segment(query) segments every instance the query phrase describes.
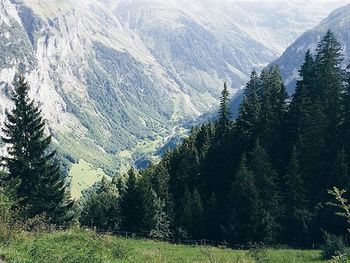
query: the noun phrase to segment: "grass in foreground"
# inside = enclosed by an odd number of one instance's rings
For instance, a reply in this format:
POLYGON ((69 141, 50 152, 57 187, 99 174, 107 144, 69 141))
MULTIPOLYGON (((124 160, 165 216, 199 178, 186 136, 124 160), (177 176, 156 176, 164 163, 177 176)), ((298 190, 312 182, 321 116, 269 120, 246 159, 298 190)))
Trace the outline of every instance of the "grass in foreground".
MULTIPOLYGON (((253 263, 254 259, 250 258, 246 251, 237 251, 233 250, 208 247, 176 245, 147 240, 142 240, 128 239, 97 234, 91 231, 79 230, 71 230, 69 231, 35 235, 30 233, 23 234, 8 244, 0 244, 0 258, 3 256, 7 263, 96 263, 110 263, 114 262, 137 263, 178 263, 194 262, 201 263, 253 263)), ((295 263, 308 262, 312 263, 323 262, 320 258, 320 251, 287 250, 267 250, 268 263, 295 263)))

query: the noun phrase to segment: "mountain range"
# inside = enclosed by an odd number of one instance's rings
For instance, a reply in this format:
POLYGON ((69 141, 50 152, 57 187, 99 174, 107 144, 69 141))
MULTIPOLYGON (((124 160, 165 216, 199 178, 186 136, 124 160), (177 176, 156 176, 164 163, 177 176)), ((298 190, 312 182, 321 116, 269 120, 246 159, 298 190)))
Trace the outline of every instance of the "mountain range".
MULTIPOLYGON (((116 0, 50 0, 0 0, 0 117, 3 121, 5 110, 11 107, 8 96, 16 72, 24 74, 32 88, 31 95, 41 106, 56 146, 67 162, 72 163, 84 160, 96 167, 100 167, 108 174, 112 174, 135 162, 141 164, 143 159, 169 140, 173 135, 184 132, 181 123, 201 115, 217 105, 223 81, 228 82, 231 94, 238 92, 247 80, 251 69, 255 68, 259 70, 280 56, 287 47, 302 33, 318 24, 332 10, 349 1, 283 0, 279 1, 199 0, 116 0)), ((300 37, 276 62, 281 66, 284 76, 290 76, 297 67, 287 63, 289 56, 299 56, 323 32, 311 30, 300 37)), ((343 32, 339 33, 343 42, 349 43, 349 36, 345 29, 348 21, 339 19, 330 27, 336 29, 344 23, 343 32)), ((343 9, 339 9, 318 26, 325 29, 339 16, 343 9)))
MULTIPOLYGON (((296 82, 299 76, 298 72, 304 60, 307 50, 310 50, 314 55, 317 47, 317 44, 322 38, 328 30, 332 31, 340 43, 341 43, 344 61, 344 67, 350 63, 350 48, 349 50, 350 42, 350 4, 338 8, 333 11, 323 20, 316 26, 305 32, 294 41, 283 53, 279 58, 269 64, 269 66, 276 65, 280 68, 283 79, 289 94, 293 94, 296 82)), ((237 110, 243 98, 242 90, 235 94, 230 103, 231 110, 233 114, 233 118, 237 116, 237 110)))

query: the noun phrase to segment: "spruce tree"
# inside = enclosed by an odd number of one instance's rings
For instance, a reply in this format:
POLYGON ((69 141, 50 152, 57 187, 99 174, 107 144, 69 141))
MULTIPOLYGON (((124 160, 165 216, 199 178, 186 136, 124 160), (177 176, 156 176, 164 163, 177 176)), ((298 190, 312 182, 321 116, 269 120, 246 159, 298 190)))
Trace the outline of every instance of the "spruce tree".
POLYGON ((343 189, 348 190, 350 186, 349 168, 348 161, 348 157, 346 153, 344 148, 343 148, 337 153, 336 160, 336 161, 334 169, 334 177, 331 181, 330 184, 338 188, 342 188, 343 189))
POLYGON ((14 90, 10 97, 15 107, 10 112, 6 112, 6 120, 4 126, 2 139, 7 145, 8 156, 3 157, 5 167, 8 171, 8 176, 4 179, 7 183, 16 185, 15 194, 19 201, 19 203, 25 210, 24 216, 29 218, 37 215, 44 214, 50 219, 52 223, 64 224, 72 219, 73 213, 69 210, 74 203, 67 200, 66 185, 58 163, 55 157, 55 151, 50 151, 51 136, 45 136, 45 121, 42 117, 41 111, 34 101, 30 99, 28 93, 30 88, 22 75, 18 80, 14 82, 14 90))
POLYGON ((279 172, 284 169, 286 157, 283 150, 286 148, 286 138, 285 134, 286 126, 284 121, 287 108, 286 100, 287 98, 287 93, 278 67, 274 67, 267 69, 261 74, 261 80, 262 92, 261 99, 260 122, 261 127, 260 128, 259 140, 269 155, 274 166, 279 172))
POLYGON ((249 169, 252 172, 255 179, 255 183, 258 190, 260 206, 259 215, 259 240, 265 242, 276 242, 277 236, 280 226, 279 220, 282 213, 282 210, 280 200, 280 195, 278 187, 279 184, 277 174, 270 163, 269 156, 257 140, 255 149, 251 152, 249 169))
POLYGON ((217 128, 219 135, 219 137, 225 136, 228 131, 229 130, 231 125, 229 103, 229 92, 227 87, 227 83, 224 83, 224 87, 221 93, 220 103, 219 112, 219 119, 217 123, 217 128))
MULTIPOLYGON (((344 84, 344 72, 341 68, 341 64, 343 60, 340 43, 336 39, 334 35, 331 31, 328 31, 318 46, 315 61, 315 70, 317 78, 315 84, 317 88, 318 96, 322 105, 322 110, 325 117, 325 127, 323 136, 325 141, 324 156, 325 167, 324 172, 329 174, 330 170, 326 168, 332 167, 335 161, 335 157, 339 149, 340 140, 339 142, 340 134, 341 114, 342 108, 341 99, 344 89, 343 82, 344 84)), ((327 181, 328 174, 324 174, 323 180, 327 181)))
POLYGON ((216 193, 212 193, 209 198, 209 199, 206 204, 204 210, 204 227, 205 231, 204 234, 206 238, 213 240, 221 240, 221 227, 220 229, 221 221, 221 212, 219 208, 217 198, 215 194, 216 193))
POLYGON ((310 50, 307 50, 305 57, 304 62, 299 71, 300 80, 297 81, 295 92, 292 97, 291 103, 290 104, 287 119, 289 144, 289 149, 292 149, 298 139, 298 133, 303 127, 304 114, 307 114, 307 109, 315 98, 311 96, 315 95, 313 91, 314 77, 314 60, 310 50))
POLYGON ((345 72, 345 84, 344 91, 341 98, 341 102, 343 107, 343 109, 341 117, 341 132, 342 144, 344 147, 345 151, 348 156, 350 155, 350 65, 349 63, 345 72))
POLYGON ((201 197, 199 193, 196 189, 191 193, 187 188, 182 199, 182 204, 183 210, 181 218, 181 224, 187 232, 188 235, 193 238, 202 238, 203 214, 203 207, 201 197))
POLYGON ((120 214, 119 201, 119 197, 117 189, 114 183, 109 181, 104 177, 103 177, 101 181, 97 183, 90 189, 87 192, 83 193, 83 196, 79 202, 81 205, 81 212, 79 220, 81 225, 89 227, 93 227, 102 230, 114 232, 113 231, 119 230, 121 218, 120 214))
POLYGON ((161 239, 167 239, 171 236, 170 225, 170 221, 168 216, 166 212, 166 208, 165 203, 164 201, 157 197, 156 197, 154 201, 154 207, 155 211, 153 220, 154 224, 154 225, 150 233, 150 236, 154 238, 161 239))
POLYGON ((135 170, 132 167, 128 172, 128 178, 126 186, 126 190, 123 194, 121 198, 120 205, 122 220, 121 228, 123 231, 127 231, 135 233, 149 233, 154 227, 154 212, 155 214, 154 202, 155 194, 150 185, 149 181, 145 178, 139 178, 135 170))
POLYGON ((251 149, 257 138, 259 129, 260 115, 261 106, 258 94, 260 86, 260 81, 256 72, 254 70, 251 75, 251 79, 247 84, 245 91, 245 96, 241 105, 239 109, 239 113, 236 122, 236 128, 237 136, 239 140, 241 151, 244 152, 251 149))
POLYGON ((298 159, 296 147, 294 145, 292 152, 289 163, 287 172, 283 179, 283 187, 284 200, 283 204, 285 208, 284 215, 284 241, 292 245, 302 244, 306 245, 308 241, 307 236, 309 230, 311 218, 311 214, 308 209, 308 206, 304 184, 301 176, 298 159))
POLYGON ((260 207, 258 189, 256 188, 254 175, 249 170, 247 166, 247 161, 246 156, 244 153, 243 155, 240 166, 235 176, 232 188, 231 197, 233 200, 232 207, 233 211, 231 215, 231 221, 232 237, 234 242, 238 242, 240 243, 247 244, 250 242, 257 241, 257 234, 259 218, 259 211, 260 207))

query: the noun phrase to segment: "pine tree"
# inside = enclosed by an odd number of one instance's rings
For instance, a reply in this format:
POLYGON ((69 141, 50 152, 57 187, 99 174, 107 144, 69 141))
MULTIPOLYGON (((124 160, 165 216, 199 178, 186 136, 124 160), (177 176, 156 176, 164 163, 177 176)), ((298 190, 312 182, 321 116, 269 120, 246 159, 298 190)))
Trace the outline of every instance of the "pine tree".
POLYGON ((255 179, 251 171, 248 170, 247 163, 246 155, 244 153, 243 155, 240 166, 235 176, 235 179, 233 183, 231 195, 233 202, 232 206, 233 212, 231 215, 231 228, 233 232, 233 241, 236 242, 247 244, 250 242, 257 241, 258 236, 257 234, 259 218, 259 211, 260 207, 259 200, 258 191, 255 184, 255 179))
MULTIPOLYGON (((336 154, 339 149, 340 127, 342 106, 341 101, 341 97, 344 90, 344 72, 341 68, 341 64, 343 60, 340 43, 336 39, 334 35, 331 31, 328 31, 318 46, 315 61, 315 70, 317 78, 316 83, 318 96, 322 105, 323 114, 325 115, 325 124, 324 137, 326 145, 324 155, 325 164, 330 168, 334 162, 336 154)), ((325 169, 324 171, 330 173, 329 169, 325 169)), ((326 176, 323 180, 327 181, 326 176)))
POLYGON ((114 232, 113 231, 119 230, 121 218, 120 214, 119 201, 119 195, 116 187, 113 182, 109 182, 104 176, 101 181, 96 184, 84 194, 80 201, 81 207, 81 212, 79 220, 81 225, 89 227, 93 227, 102 230, 114 232))
POLYGON ((70 209, 74 203, 67 200, 66 185, 58 163, 55 159, 55 152, 49 150, 51 140, 51 136, 45 136, 45 121, 41 116, 41 111, 34 101, 30 99, 28 94, 30 87, 25 81, 24 77, 20 77, 14 84, 14 91, 11 95, 11 99, 14 104, 14 109, 10 112, 6 112, 6 117, 5 126, 3 130, 4 135, 2 139, 8 146, 8 157, 2 157, 9 174, 5 180, 10 184, 14 184, 18 186, 15 191, 15 195, 19 200, 20 205, 25 207, 25 217, 32 217, 44 213, 50 219, 52 223, 64 224, 72 219, 73 215, 70 209))
POLYGON ((241 105, 239 111, 238 117, 236 121, 236 128, 237 136, 239 139, 241 151, 244 152, 251 149, 257 138, 259 129, 260 115, 261 106, 258 94, 260 87, 260 81, 257 74, 254 70, 251 75, 251 79, 247 84, 245 91, 245 96, 241 105))
POLYGON ((154 215, 155 211, 154 204, 155 193, 151 188, 149 181, 145 178, 138 178, 138 176, 132 167, 128 172, 128 178, 126 186, 127 188, 126 192, 122 195, 121 199, 120 204, 122 219, 121 229, 125 231, 129 231, 135 233, 150 233, 150 232, 154 226, 154 215))
POLYGON ((255 183, 258 190, 260 206, 259 217, 260 221, 259 226, 260 241, 269 242, 275 242, 277 238, 277 234, 280 227, 279 221, 282 211, 280 204, 280 195, 278 187, 277 174, 273 168, 269 160, 269 157, 258 141, 255 148, 251 153, 249 167, 255 179, 255 183))
POLYGON ((191 193, 187 188, 184 194, 182 201, 183 211, 181 219, 181 224, 190 236, 194 238, 202 238, 203 215, 203 209, 201 197, 199 193, 196 189, 191 193))
POLYGON ((166 212, 165 206, 165 202, 159 198, 157 197, 154 202, 155 212, 153 220, 154 222, 154 226, 151 231, 150 234, 151 237, 159 239, 167 239, 171 236, 170 225, 170 221, 166 212))
POLYGON ((343 107, 343 109, 341 117, 341 132, 342 144, 344 147, 345 151, 348 156, 350 155, 350 63, 347 67, 345 74, 345 84, 344 91, 341 98, 341 102, 343 107))
POLYGON ((225 136, 225 134, 229 131, 231 125, 229 103, 229 92, 227 87, 227 83, 224 83, 224 87, 221 94, 220 102, 219 115, 219 119, 217 123, 217 129, 220 137, 225 136))
POLYGON ((204 224, 203 228, 205 229, 205 237, 211 240, 222 240, 221 233, 220 225, 222 224, 221 219, 222 211, 220 211, 215 193, 212 193, 210 196, 204 209, 204 224))
POLYGON ((309 212, 308 207, 306 196, 306 192, 304 187, 304 183, 301 176, 300 171, 298 160, 296 147, 294 145, 292 152, 289 163, 287 172, 285 176, 283 181, 284 187, 283 191, 284 195, 285 218, 284 223, 284 236, 286 242, 292 245, 303 243, 303 245, 306 245, 308 241, 307 238, 307 234, 309 230, 311 218, 311 213, 309 212))
POLYGON ((334 177, 331 181, 330 184, 336 187, 348 190, 350 186, 349 169, 348 161, 348 157, 346 153, 344 148, 343 148, 337 153, 335 166, 334 171, 334 177))
POLYGON ((316 99, 311 96, 315 95, 313 90, 314 78, 314 60, 309 49, 305 56, 304 62, 299 71, 299 75, 301 79, 297 81, 295 92, 292 97, 292 100, 289 106, 287 121, 288 125, 288 135, 290 144, 289 149, 297 142, 298 133, 303 126, 304 114, 307 114, 307 107, 316 99))
POLYGON ((273 67, 261 73, 261 80, 262 92, 261 99, 260 122, 261 127, 260 128, 259 140, 269 155, 274 166, 279 172, 284 169, 286 156, 283 151, 286 147, 285 129, 286 131, 285 117, 287 106, 286 101, 287 97, 287 93, 278 67, 273 67))

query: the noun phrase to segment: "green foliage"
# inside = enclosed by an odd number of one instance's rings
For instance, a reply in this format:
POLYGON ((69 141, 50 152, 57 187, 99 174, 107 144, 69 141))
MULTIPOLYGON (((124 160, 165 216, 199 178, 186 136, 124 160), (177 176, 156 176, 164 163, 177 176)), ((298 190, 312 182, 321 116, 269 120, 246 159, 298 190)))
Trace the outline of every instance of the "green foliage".
POLYGON ((120 261, 127 258, 129 255, 129 251, 123 243, 123 242, 106 237, 102 237, 90 231, 77 230, 59 233, 41 234, 34 238, 29 235, 25 236, 14 241, 10 244, 15 248, 12 250, 7 249, 6 260, 13 262, 29 263, 40 262, 44 263, 49 262, 85 263, 96 262, 100 262, 100 263, 120 261))
MULTIPOLYGON (((328 202, 327 204, 331 206, 335 207, 341 210, 342 211, 337 212, 336 214, 340 216, 345 218, 347 220, 348 226, 350 223, 350 205, 348 201, 344 196, 344 195, 346 192, 346 190, 340 190, 336 187, 332 187, 334 188, 332 190, 328 190, 328 193, 334 197, 336 202, 328 202)), ((350 231, 349 228, 348 231, 350 231)))
POLYGON ((81 205, 80 222, 81 225, 101 230, 113 232, 114 231, 119 230, 121 218, 119 204, 119 195, 117 189, 113 183, 108 181, 105 177, 91 189, 89 191, 85 192, 83 197, 80 201, 81 205))
POLYGON ((162 240, 162 239, 166 240, 166 239, 170 238, 171 234, 170 229, 170 222, 167 214, 165 211, 165 203, 162 199, 158 198, 155 198, 154 202, 155 212, 153 220, 154 221, 154 225, 150 233, 150 236, 154 238, 162 240))
POLYGON ((246 244, 253 240, 257 240, 258 230, 258 225, 260 220, 259 215, 260 206, 259 199, 259 195, 255 180, 254 175, 247 167, 247 160, 245 155, 243 155, 241 163, 239 169, 236 174, 232 189, 232 193, 233 203, 234 210, 232 214, 232 218, 234 231, 234 241, 244 243, 246 244))
POLYGON ((314 57, 309 50, 305 56, 305 61, 299 72, 301 78, 297 83, 295 94, 289 99, 279 70, 276 66, 264 69, 260 75, 253 71, 250 80, 247 84, 237 120, 233 121, 229 118, 229 110, 227 106, 228 88, 226 84, 222 93, 218 120, 193 129, 190 135, 180 146, 166 154, 158 165, 154 165, 142 172, 145 178, 149 178, 150 185, 166 199, 166 212, 170 219, 172 230, 182 236, 228 241, 241 244, 251 241, 273 244, 283 243, 295 246, 308 246, 322 242, 321 228, 329 232, 340 233, 344 231, 344 222, 334 216, 331 208, 323 205, 327 200, 326 190, 335 185, 349 190, 348 166, 350 127, 350 74, 341 67, 342 63, 341 47, 332 33, 328 32, 320 42, 314 57), (195 209, 197 216, 192 216, 195 209))
POLYGON ((138 176, 134 169, 130 169, 128 173, 128 178, 126 184, 126 191, 121 195, 120 206, 121 210, 122 218, 121 230, 136 233, 143 233, 148 235, 154 227, 154 218, 155 214, 154 203, 156 196, 147 179, 138 176))
POLYGON ((264 246, 264 245, 256 243, 252 243, 248 251, 248 255, 253 259, 255 263, 268 263, 269 261, 269 259, 267 255, 267 250, 264 246))
POLYGON ((24 208, 24 217, 31 218, 44 213, 53 223, 64 224, 72 220, 73 214, 69 211, 73 203, 66 198, 65 183, 58 163, 54 158, 56 152, 48 150, 51 142, 51 136, 45 136, 45 121, 41 116, 41 111, 29 97, 28 93, 30 88, 22 76, 20 77, 14 84, 15 88, 10 98, 14 104, 14 109, 6 113, 6 119, 3 131, 4 135, 1 139, 7 144, 8 156, 2 158, 9 173, 3 179, 6 187, 16 185, 14 193, 20 204, 24 208))
POLYGON ((203 218, 203 207, 201 197, 197 189, 196 189, 192 192, 191 192, 187 189, 186 188, 182 202, 183 212, 181 218, 181 226, 183 226, 187 233, 188 233, 189 237, 194 237, 199 236, 201 235, 203 218))
POLYGON ((330 259, 336 256, 344 255, 346 251, 346 247, 342 237, 337 236, 327 233, 325 233, 324 240, 325 238, 325 243, 321 246, 322 252, 322 257, 325 259, 330 259))
POLYGON ((224 87, 221 94, 220 103, 219 115, 218 126, 219 134, 220 132, 223 136, 227 131, 231 123, 230 118, 230 111, 228 106, 229 100, 229 93, 226 82, 225 84, 224 82, 224 87))
MULTIPOLYGON (((10 263, 32 263, 36 262, 45 263, 89 263, 94 262, 113 263, 117 262, 124 263, 171 263, 200 262, 207 263, 211 262, 230 263, 234 262, 245 263, 254 263, 252 257, 242 250, 236 250, 220 248, 196 246, 174 245, 167 243, 138 239, 128 239, 104 235, 99 235, 91 231, 81 230, 78 229, 61 232, 43 233, 36 235, 25 233, 16 239, 5 245, 0 242, 0 257, 10 263)), ((282 262, 289 263, 319 263, 326 262, 320 259, 318 250, 278 250, 268 249, 266 253, 269 263, 278 263, 282 262)))
POLYGON ((14 218, 14 213, 12 210, 13 205, 14 207, 14 202, 6 195, 4 189, 0 187, 0 242, 8 241, 12 236, 13 228, 12 230, 11 224, 13 224, 14 218))

